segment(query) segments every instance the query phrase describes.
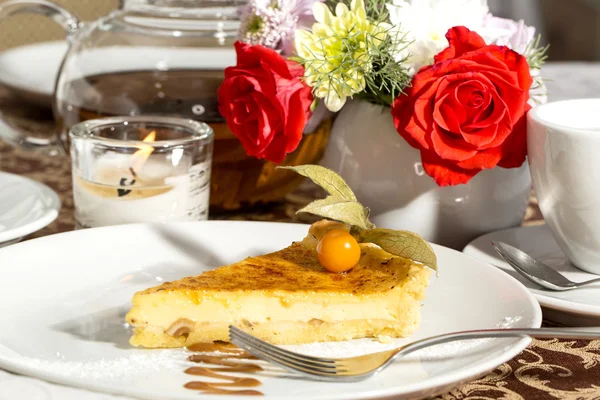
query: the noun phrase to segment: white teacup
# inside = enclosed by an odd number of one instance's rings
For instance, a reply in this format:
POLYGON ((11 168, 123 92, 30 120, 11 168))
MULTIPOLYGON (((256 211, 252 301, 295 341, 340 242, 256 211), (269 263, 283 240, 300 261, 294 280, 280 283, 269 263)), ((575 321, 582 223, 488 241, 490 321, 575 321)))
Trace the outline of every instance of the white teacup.
POLYGON ((541 211, 558 244, 573 264, 580 269, 596 274, 600 274, 600 99, 592 99, 570 100, 546 104, 531 110, 528 117, 528 156, 532 178, 541 211))

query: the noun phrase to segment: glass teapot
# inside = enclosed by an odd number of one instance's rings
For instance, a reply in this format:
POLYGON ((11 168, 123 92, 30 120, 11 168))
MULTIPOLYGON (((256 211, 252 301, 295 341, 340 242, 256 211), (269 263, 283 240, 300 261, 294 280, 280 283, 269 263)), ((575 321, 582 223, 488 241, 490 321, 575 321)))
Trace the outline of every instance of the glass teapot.
MULTIPOLYGON (((53 111, 57 130, 55 140, 42 140, 13 129, 2 129, 0 134, 5 140, 31 148, 53 146, 68 152, 68 132, 71 126, 84 120, 102 117, 152 115, 178 116, 206 122, 215 130, 215 140, 211 192, 211 206, 223 209, 235 209, 244 205, 279 200, 301 182, 289 171, 276 170, 271 163, 247 157, 239 141, 229 130, 218 112, 217 101, 217 90, 223 79, 223 69, 236 63, 233 45, 239 29, 238 8, 245 0, 124 0, 121 8, 91 23, 82 23, 69 12, 50 2, 42 0, 11 0, 0 5, 0 19, 16 14, 35 13, 50 17, 66 30, 69 48, 61 67, 55 87, 53 111)), ((329 133, 330 121, 325 121, 307 135, 297 150, 286 158, 284 165, 292 165, 318 162, 324 152, 329 133)))

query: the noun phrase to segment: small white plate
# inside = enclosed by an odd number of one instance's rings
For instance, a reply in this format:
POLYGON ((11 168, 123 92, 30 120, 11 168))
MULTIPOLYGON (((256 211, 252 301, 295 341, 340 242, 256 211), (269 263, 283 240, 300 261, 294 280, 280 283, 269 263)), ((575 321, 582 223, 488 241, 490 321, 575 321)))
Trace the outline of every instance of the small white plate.
POLYGON ((68 49, 67 41, 52 41, 13 48, 4 52, 0 53, 0 82, 25 99, 40 106, 51 107, 53 98, 54 88, 61 64, 68 49))
MULTIPOLYGON (((56 219, 61 207, 61 203, 57 194, 47 186, 33 180, 17 175, 0 172, 0 246, 13 242, 25 236, 44 228, 56 219)), ((0 263, 0 267, 5 266, 0 263)))
MULTIPOLYGON (((193 379, 183 373, 188 364, 185 350, 145 350, 132 348, 127 342, 131 332, 124 320, 133 293, 164 281, 202 273, 219 265, 235 262, 248 256, 278 250, 307 235, 308 225, 226 221, 210 221, 167 225, 128 225, 84 230, 55 235, 22 243, 0 250, 0 266, 14 265, 19 267, 3 269, 4 277, 9 283, 0 292, 3 321, 11 321, 0 328, 0 368, 61 384, 147 399, 199 399, 199 393, 185 389, 183 385, 193 379)), ((493 267, 453 250, 435 246, 440 268, 439 278, 433 277, 422 309, 423 317, 421 328, 409 338, 385 344, 366 339, 347 342, 313 344, 288 347, 305 353, 341 357, 375 352, 432 335, 459 330, 506 327, 540 327, 541 310, 532 295, 517 281, 493 267)), ((324 399, 366 399, 394 396, 409 398, 430 396, 449 390, 462 382, 477 378, 514 357, 528 345, 529 339, 489 339, 448 344, 424 350, 396 363, 375 377, 360 383, 326 383, 303 380, 272 368, 265 374, 253 375, 264 383, 259 389, 267 398, 324 399)), ((204 399, 223 400, 222 396, 200 396, 204 399)))
POLYGON ((599 277, 580 270, 572 266, 554 239, 550 230, 545 224, 540 226, 522 227, 498 231, 487 234, 476 239, 464 248, 464 253, 496 266, 522 282, 535 296, 543 308, 545 318, 565 325, 576 326, 591 326, 600 324, 600 283, 570 291, 560 292, 543 289, 519 275, 495 252, 491 245, 491 240, 504 242, 518 248, 563 274, 569 279, 577 282, 599 277))

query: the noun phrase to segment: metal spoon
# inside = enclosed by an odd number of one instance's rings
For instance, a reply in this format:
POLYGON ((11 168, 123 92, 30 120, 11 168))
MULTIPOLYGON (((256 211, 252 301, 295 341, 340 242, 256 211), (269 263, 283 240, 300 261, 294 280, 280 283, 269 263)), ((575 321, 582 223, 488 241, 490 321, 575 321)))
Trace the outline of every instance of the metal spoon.
POLYGON ((540 261, 535 259, 522 251, 505 243, 492 241, 492 245, 498 254, 520 274, 527 279, 547 289, 557 291, 565 291, 575 289, 596 282, 600 282, 600 278, 593 279, 583 282, 574 282, 568 279, 563 275, 549 267, 540 261))

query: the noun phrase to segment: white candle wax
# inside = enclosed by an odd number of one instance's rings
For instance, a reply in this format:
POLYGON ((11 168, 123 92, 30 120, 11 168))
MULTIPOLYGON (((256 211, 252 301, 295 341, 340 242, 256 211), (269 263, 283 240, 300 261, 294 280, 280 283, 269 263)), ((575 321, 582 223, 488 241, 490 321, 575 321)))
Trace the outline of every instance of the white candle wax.
POLYGON ((76 219, 79 225, 86 227, 95 227, 129 223, 150 222, 186 221, 206 219, 208 215, 209 195, 210 163, 202 163, 190 167, 190 162, 183 156, 177 162, 178 167, 173 167, 171 161, 162 156, 151 155, 135 175, 130 171, 131 155, 110 153, 100 157, 89 170, 92 171, 89 177, 74 175, 73 184, 76 209, 76 219))

